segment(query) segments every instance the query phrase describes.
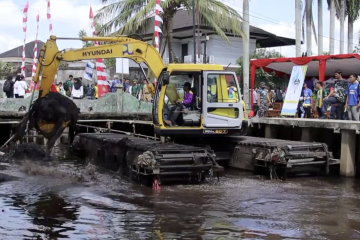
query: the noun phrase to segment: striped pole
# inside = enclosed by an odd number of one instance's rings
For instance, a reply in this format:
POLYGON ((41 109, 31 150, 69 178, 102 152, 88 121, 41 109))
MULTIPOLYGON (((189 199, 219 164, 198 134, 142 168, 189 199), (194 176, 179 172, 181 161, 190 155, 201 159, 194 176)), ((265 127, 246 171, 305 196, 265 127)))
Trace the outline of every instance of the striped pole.
MULTIPOLYGON (((160 53, 159 48, 160 50, 159 39, 159 34, 162 33, 160 26, 159 28, 160 23, 163 23, 163 21, 161 17, 158 15, 162 12, 164 12, 160 4, 161 1, 166 1, 164 0, 156 0, 155 9, 154 29, 154 39, 155 41, 154 46, 156 50, 160 53)), ((155 79, 155 86, 157 83, 157 79, 155 79)))
POLYGON ((154 32, 155 43, 154 45, 155 49, 159 52, 159 33, 163 33, 162 32, 159 26, 160 23, 163 23, 163 21, 161 17, 159 15, 160 12, 163 12, 163 10, 161 6, 160 5, 160 0, 156 0, 155 10, 155 14, 154 27, 155 27, 154 32))
POLYGON ((23 45, 22 60, 21 70, 21 74, 25 79, 25 56, 26 58, 25 49, 26 40, 27 22, 27 15, 29 7, 29 3, 27 2, 23 10, 23 25, 24 41, 23 45))
MULTIPOLYGON (((36 72, 37 64, 37 53, 38 51, 37 46, 38 38, 39 22, 39 11, 37 16, 36 17, 37 27, 36 38, 35 36, 34 53, 33 64, 32 73, 32 78, 34 78, 36 72)), ((32 90, 35 86, 34 87, 34 82, 32 81, 31 80, 30 87, 32 90)), ((36 84, 36 90, 38 90, 37 87, 38 89, 38 84, 36 84)))
POLYGON ((37 30, 35 39, 34 52, 33 64, 32 73, 32 77, 34 77, 36 72, 37 62, 37 45, 38 39, 37 41, 38 36, 39 22, 39 11, 37 17, 36 15, 37 26, 37 30))
POLYGON ((49 23, 49 29, 50 35, 53 35, 53 30, 51 21, 50 6, 50 0, 47 0, 47 19, 49 23))
MULTIPOLYGON (((104 70, 106 67, 104 63, 103 64, 103 59, 96 59, 95 62, 96 69, 97 75, 98 96, 99 98, 105 94, 109 92, 109 85, 106 79, 107 74, 106 73, 104 70)), ((89 18, 91 23, 91 27, 93 31, 93 36, 97 36, 94 19, 93 20, 94 17, 91 5, 90 7, 90 11, 89 18)), ((96 40, 93 45, 98 46, 99 44, 96 40)))

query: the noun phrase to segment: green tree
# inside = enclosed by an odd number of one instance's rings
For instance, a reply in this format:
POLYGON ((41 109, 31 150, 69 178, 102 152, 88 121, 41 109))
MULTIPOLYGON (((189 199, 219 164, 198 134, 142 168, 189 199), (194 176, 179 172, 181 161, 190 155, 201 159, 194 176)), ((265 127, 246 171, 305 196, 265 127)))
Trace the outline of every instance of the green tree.
MULTIPOLYGON (((266 72, 261 68, 256 69, 256 76, 255 85, 257 86, 260 82, 261 81, 267 82, 267 85, 270 86, 275 87, 276 85, 274 82, 281 82, 280 86, 281 85, 283 85, 283 79, 279 77, 274 73, 270 73, 266 72)), ((269 50, 262 48, 258 48, 251 54, 249 59, 262 59, 273 58, 277 58, 286 57, 280 53, 274 50, 269 50)), ((243 70, 242 65, 243 67, 243 61, 242 57, 238 57, 237 63, 239 66, 238 70, 237 68, 237 73, 241 76, 242 76, 243 70)), ((280 85, 278 84, 277 84, 278 87, 280 85)))
MULTIPOLYGON (((87 34, 85 30, 80 30, 78 34, 78 35, 80 38, 88 36, 87 35, 87 34)), ((94 42, 89 42, 85 41, 87 42, 83 42, 83 47, 85 47, 94 46, 94 42)))
POLYGON ((348 45, 348 53, 351 53, 351 50, 353 50, 353 41, 354 23, 359 17, 360 0, 347 0, 346 3, 346 14, 348 17, 348 45))
POLYGON ((5 63, 6 62, 1 62, 0 60, 0 79, 6 79, 7 76, 11 75, 11 64, 7 62, 5 63))
MULTIPOLYGON (((152 14, 155 6, 156 0, 123 0, 119 1, 107 0, 100 0, 105 6, 101 8, 95 16, 95 20, 103 24, 100 33, 106 35, 112 34, 119 35, 129 35, 135 33, 142 33, 154 19, 152 14), (114 32, 117 27, 122 26, 119 30, 114 32)), ((241 17, 238 11, 228 6, 224 1, 218 0, 199 0, 201 1, 196 1, 199 14, 199 18, 201 25, 206 25, 213 29, 216 33, 224 39, 227 40, 226 32, 231 32, 236 35, 244 37, 245 36, 241 30, 241 17)), ((181 9, 192 10, 192 4, 193 0, 166 0, 161 2, 161 6, 165 12, 160 14, 165 24, 166 40, 169 51, 169 61, 174 63, 173 42, 173 19, 176 12, 181 9)))

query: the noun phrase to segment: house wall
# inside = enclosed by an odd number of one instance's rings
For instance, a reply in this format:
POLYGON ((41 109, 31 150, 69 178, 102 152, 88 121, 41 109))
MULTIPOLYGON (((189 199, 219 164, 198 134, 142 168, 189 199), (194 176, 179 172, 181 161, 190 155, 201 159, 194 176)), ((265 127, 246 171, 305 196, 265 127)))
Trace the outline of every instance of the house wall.
MULTIPOLYGON (((228 37, 229 42, 222 40, 220 36, 216 35, 210 35, 207 44, 207 56, 214 56, 214 63, 226 66, 230 64, 230 67, 237 68, 238 66, 236 63, 237 59, 242 56, 243 52, 242 39, 237 37, 228 37)), ((187 38, 189 39, 174 40, 173 47, 175 57, 178 57, 181 62, 182 62, 181 56, 182 44, 188 44, 188 55, 193 55, 193 38, 187 38)), ((256 48, 256 39, 250 39, 250 53, 254 52, 256 48)), ((164 58, 168 58, 168 50, 166 49, 164 56, 164 58)))

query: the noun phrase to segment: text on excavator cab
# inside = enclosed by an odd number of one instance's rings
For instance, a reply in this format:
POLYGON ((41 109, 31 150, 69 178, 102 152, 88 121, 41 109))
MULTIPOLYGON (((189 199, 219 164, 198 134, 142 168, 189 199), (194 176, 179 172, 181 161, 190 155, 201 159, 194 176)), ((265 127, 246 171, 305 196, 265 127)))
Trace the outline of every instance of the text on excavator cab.
POLYGON ((219 129, 215 130, 203 130, 203 133, 206 134, 227 134, 228 132, 228 130, 224 129, 219 129))
POLYGON ((108 49, 106 50, 102 50, 86 51, 82 52, 83 57, 87 57, 101 55, 112 54, 112 52, 113 54, 112 49, 108 49))

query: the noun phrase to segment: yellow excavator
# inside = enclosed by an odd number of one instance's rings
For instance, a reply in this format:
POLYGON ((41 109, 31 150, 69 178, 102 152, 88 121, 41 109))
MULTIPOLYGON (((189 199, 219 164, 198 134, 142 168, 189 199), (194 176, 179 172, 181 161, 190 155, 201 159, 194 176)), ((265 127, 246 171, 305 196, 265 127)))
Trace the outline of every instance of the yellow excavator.
MULTIPOLYGON (((129 37, 94 37, 72 38, 58 38, 52 35, 40 51, 34 82, 38 82, 41 75, 39 98, 45 98, 49 93, 61 61, 74 61, 101 58, 125 58, 133 60, 141 67, 140 63, 145 63, 153 73, 157 80, 156 90, 153 101, 153 121, 155 133, 159 136, 169 137, 188 144, 199 143, 207 145, 219 138, 233 134, 243 135, 248 123, 245 119, 245 105, 241 98, 240 89, 235 72, 224 70, 222 65, 208 64, 172 64, 164 65, 163 60, 155 48, 143 41, 129 37), (59 50, 56 43, 57 40, 69 40, 96 41, 104 43, 103 45, 86 47, 81 49, 59 50), (183 89, 184 93, 180 94, 183 89)), ((53 126, 47 121, 47 129, 51 132, 53 126)), ((61 125, 65 127, 69 122, 69 118, 61 125)))

